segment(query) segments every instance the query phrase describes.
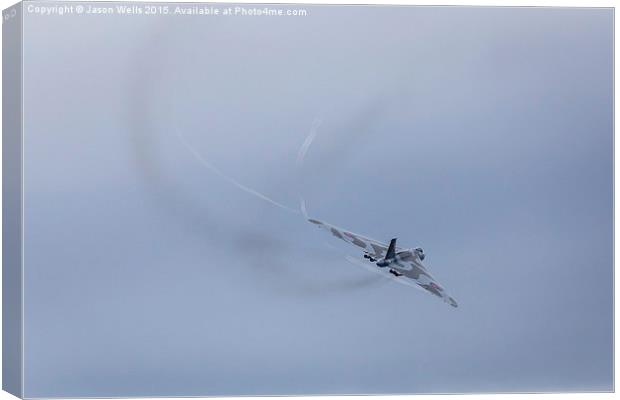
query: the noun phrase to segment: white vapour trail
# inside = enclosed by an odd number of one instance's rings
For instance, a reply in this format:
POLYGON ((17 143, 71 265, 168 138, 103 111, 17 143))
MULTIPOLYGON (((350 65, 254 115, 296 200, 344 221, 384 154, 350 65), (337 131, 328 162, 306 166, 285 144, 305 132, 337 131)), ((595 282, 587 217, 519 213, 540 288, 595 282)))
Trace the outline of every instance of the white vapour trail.
MULTIPOLYGON (((194 148, 179 130, 175 128, 175 133, 184 147, 193 155, 195 159, 208 169, 220 177, 236 187, 279 208, 295 214, 301 213, 307 220, 309 218, 305 200, 301 194, 301 190, 299 190, 300 206, 299 210, 287 206, 274 200, 271 198, 249 187, 244 185, 226 174, 219 169, 194 149, 194 148)), ((301 171, 307 153, 317 134, 318 129, 322 121, 318 117, 313 122, 312 127, 309 134, 300 148, 298 154, 296 162, 298 170, 301 171)))
MULTIPOLYGON (((301 176, 301 170, 305 161, 305 157, 311 145, 315 139, 318 131, 318 129, 322 122, 321 118, 315 118, 313 122, 312 127, 309 134, 300 148, 298 154, 296 162, 298 170, 301 176)), ((302 191, 300 187, 299 193, 300 205, 300 209, 302 214, 304 218, 309 219, 305 200, 302 195, 302 191)))
POLYGON ((307 212, 306 204, 305 200, 301 194, 299 195, 300 201, 300 206, 301 212, 305 219, 309 219, 310 218, 307 212))
POLYGON ((185 148, 204 166, 216 174, 223 179, 240 189, 273 205, 287 211, 295 214, 299 214, 299 210, 291 208, 274 200, 267 196, 257 191, 242 184, 233 178, 227 175, 220 170, 208 161, 200 154, 195 150, 178 129, 175 129, 176 134, 185 148))
POLYGON ((297 167, 302 167, 305 157, 310 146, 316 137, 318 129, 322 122, 320 118, 316 118, 313 122, 312 127, 309 134, 300 148, 298 153, 297 162, 297 167))

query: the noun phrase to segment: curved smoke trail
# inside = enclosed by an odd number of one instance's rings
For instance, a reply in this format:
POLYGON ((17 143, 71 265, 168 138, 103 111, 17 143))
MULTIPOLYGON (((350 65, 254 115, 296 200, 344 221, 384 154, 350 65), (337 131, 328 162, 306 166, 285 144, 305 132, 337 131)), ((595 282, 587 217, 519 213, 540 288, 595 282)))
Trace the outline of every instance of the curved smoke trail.
MULTIPOLYGON (((236 187, 277 207, 286 211, 296 214, 301 213, 306 220, 310 219, 307 212, 306 202, 302 194, 302 185, 300 184, 298 191, 300 202, 300 210, 294 209, 278 202, 259 192, 242 184, 233 178, 224 173, 211 163, 204 158, 201 154, 196 151, 178 129, 175 128, 176 135, 187 150, 205 167, 220 177, 236 187)), ((312 125, 309 135, 307 136, 299 150, 296 162, 297 169, 300 174, 305 160, 306 155, 317 135, 318 129, 322 122, 321 118, 315 118, 312 125)), ((384 279, 366 281, 362 281, 360 287, 383 281, 384 282, 388 281, 390 277, 386 276, 366 265, 349 255, 341 254, 349 262, 355 265, 360 266, 372 272, 378 273, 384 279)), ((325 244, 335 250, 337 250, 331 245, 327 243, 325 244)))

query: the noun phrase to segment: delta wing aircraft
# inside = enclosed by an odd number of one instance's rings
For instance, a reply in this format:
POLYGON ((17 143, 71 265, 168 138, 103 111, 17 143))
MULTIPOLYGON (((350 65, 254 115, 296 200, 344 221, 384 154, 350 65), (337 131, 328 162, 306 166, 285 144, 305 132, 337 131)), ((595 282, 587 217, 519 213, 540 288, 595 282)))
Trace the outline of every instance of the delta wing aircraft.
POLYGON ((308 218, 308 221, 316 225, 320 228, 328 232, 337 238, 361 248, 364 252, 364 258, 373 263, 380 269, 385 269, 397 280, 406 280, 413 283, 441 299, 452 306, 457 307, 457 303, 446 291, 429 273, 422 263, 425 258, 425 254, 421 248, 411 249, 404 249, 396 246, 396 238, 392 239, 388 245, 376 241, 357 234, 352 233, 315 219, 308 218))

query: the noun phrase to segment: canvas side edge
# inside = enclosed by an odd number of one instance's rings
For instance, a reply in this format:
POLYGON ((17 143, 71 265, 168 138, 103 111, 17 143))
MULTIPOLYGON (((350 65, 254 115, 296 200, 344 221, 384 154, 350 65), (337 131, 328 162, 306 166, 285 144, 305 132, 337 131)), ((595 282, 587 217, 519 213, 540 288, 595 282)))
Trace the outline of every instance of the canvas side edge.
POLYGON ((2 355, 2 390, 19 397, 23 397, 23 312, 23 227, 22 223, 23 203, 22 177, 23 169, 22 145, 23 137, 23 62, 23 23, 22 4, 20 3, 3 10, 3 38, 2 49, 3 71, 2 75, 3 85, 3 107, 2 134, 3 153, 2 170, 3 178, 2 227, 3 233, 2 238, 2 355))

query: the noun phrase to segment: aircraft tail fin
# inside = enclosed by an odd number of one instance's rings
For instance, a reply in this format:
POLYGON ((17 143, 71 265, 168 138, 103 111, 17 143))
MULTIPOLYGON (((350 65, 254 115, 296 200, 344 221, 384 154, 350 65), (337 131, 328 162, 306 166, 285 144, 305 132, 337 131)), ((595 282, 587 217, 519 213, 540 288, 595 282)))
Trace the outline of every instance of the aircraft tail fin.
POLYGON ((397 239, 395 238, 393 238, 390 242, 385 258, 387 260, 395 258, 395 254, 396 244, 397 239))

